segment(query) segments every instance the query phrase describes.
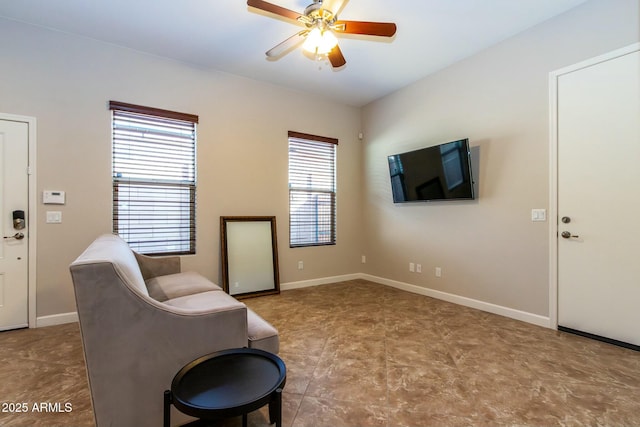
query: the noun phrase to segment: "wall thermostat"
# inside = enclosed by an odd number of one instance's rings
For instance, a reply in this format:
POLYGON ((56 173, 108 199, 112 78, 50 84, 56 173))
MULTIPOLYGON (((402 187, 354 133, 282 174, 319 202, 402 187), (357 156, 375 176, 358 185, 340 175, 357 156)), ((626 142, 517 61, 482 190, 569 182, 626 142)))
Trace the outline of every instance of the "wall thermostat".
POLYGON ((46 204, 65 204, 65 192, 63 191, 52 191, 47 190, 43 191, 43 203, 46 204))

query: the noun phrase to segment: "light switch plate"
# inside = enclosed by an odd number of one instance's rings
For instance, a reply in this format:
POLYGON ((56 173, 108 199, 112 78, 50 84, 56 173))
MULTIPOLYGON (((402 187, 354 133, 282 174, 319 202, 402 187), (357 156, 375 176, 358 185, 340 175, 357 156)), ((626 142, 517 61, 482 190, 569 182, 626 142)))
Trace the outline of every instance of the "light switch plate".
POLYGON ((542 222, 546 221, 546 209, 532 209, 531 212, 531 220, 535 222, 542 222))
POLYGON ((62 212, 58 211, 47 211, 46 214, 46 223, 62 223, 62 212))

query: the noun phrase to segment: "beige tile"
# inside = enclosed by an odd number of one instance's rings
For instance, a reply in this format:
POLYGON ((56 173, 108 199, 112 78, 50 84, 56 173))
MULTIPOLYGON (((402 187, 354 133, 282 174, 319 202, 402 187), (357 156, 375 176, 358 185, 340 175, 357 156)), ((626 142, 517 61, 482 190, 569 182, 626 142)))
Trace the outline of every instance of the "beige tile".
MULTIPOLYGON (((289 368, 283 396, 283 425, 288 426, 534 426, 640 426, 640 354, 636 352, 361 280, 352 281, 282 292, 278 295, 247 299, 243 301, 280 330, 281 356, 289 368)), ((0 414, 0 426, 93 426, 93 420, 78 327, 73 324, 38 329, 0 332, 0 400, 26 400, 30 402, 72 402, 73 412, 60 414, 0 414)), ((249 415, 249 426, 268 426, 268 411, 266 407, 249 415)), ((240 425, 240 417, 215 424, 223 427, 240 425)))
POLYGON ((367 402, 378 405, 386 403, 387 395, 386 367, 383 361, 372 359, 340 359, 328 357, 320 361, 305 394, 307 396, 352 402, 367 402))
POLYGON ((314 356, 297 353, 291 353, 284 351, 279 353, 279 355, 285 363, 287 371, 287 376, 285 389, 289 393, 299 394, 301 395, 305 393, 314 373, 316 367, 320 359, 319 355, 314 356))
POLYGON ((311 328, 307 330, 291 330, 283 329, 279 330, 280 340, 280 347, 282 351, 286 351, 290 353, 317 355, 321 353, 328 338, 327 332, 323 329, 315 329, 311 328))
POLYGON ((297 416, 292 427, 352 427, 356 426, 361 427, 387 427, 387 413, 385 407, 365 401, 355 402, 347 402, 329 399, 322 399, 306 396, 303 399, 297 416))
POLYGON ((9 407, 0 408, 0 426, 94 426, 94 421, 77 323, 45 328, 0 332, 0 377, 4 379, 0 384, 0 404, 20 403, 26 405, 26 412, 9 411, 9 407))
POLYGON ((463 413, 469 410, 469 404, 472 393, 456 367, 442 364, 430 364, 425 366, 412 366, 390 365, 388 369, 388 400, 390 408, 396 409, 411 410, 424 413, 463 413))
POLYGON ((395 408, 391 408, 389 412, 389 426, 398 427, 426 427, 430 426, 447 427, 466 427, 470 426, 481 427, 493 427, 497 425, 495 419, 491 419, 491 417, 473 412, 468 408, 455 413, 421 412, 413 409, 395 408))
POLYGON ((327 341, 321 355, 320 360, 341 360, 345 359, 368 360, 373 360, 383 367, 387 356, 385 339, 383 334, 373 335, 343 335, 337 334, 330 337, 327 341))
POLYGON ((447 345, 439 341, 432 341, 420 339, 416 340, 408 338, 403 339, 393 338, 387 338, 387 360, 389 364, 409 366, 428 366, 436 364, 441 364, 454 367, 455 363, 450 353, 447 345))

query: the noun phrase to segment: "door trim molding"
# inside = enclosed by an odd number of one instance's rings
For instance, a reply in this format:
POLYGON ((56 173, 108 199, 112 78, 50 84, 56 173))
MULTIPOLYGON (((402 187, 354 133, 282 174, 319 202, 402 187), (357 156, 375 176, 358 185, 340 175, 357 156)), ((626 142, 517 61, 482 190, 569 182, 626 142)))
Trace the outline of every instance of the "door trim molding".
POLYGON ((36 260, 37 250, 36 252, 37 208, 36 175, 36 117, 9 114, 0 112, 0 120, 11 121, 26 123, 28 127, 28 219, 29 228, 28 251, 29 256, 28 265, 28 322, 29 328, 33 328, 37 327, 37 318, 36 267, 37 265, 36 260))
POLYGON ((549 319, 551 328, 558 329, 558 199, 558 91, 558 81, 561 76, 632 53, 640 50, 640 43, 636 43, 586 60, 549 73, 549 121, 550 125, 549 132, 549 169, 550 173, 549 184, 549 304, 549 319))

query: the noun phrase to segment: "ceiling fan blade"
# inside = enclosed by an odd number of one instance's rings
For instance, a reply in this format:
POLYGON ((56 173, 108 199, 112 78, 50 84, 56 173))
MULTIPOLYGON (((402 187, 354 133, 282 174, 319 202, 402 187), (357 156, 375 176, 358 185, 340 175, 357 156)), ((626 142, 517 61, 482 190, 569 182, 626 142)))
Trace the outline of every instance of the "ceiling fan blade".
POLYGON ((346 64, 346 60, 343 55, 339 46, 337 44, 331 51, 328 55, 329 60, 333 68, 338 68, 343 66, 346 64))
POLYGON ((339 33, 352 34, 369 35, 387 37, 392 37, 396 32, 397 27, 395 23, 370 22, 362 21, 352 21, 338 20, 330 27, 335 31, 339 33))
POLYGON ((339 15, 345 6, 348 2, 348 0, 324 0, 323 3, 323 8, 324 8, 332 12, 334 17, 339 15))
POLYGON ((309 32, 308 30, 304 30, 295 34, 274 47, 266 52, 266 56, 273 59, 276 59, 286 54, 297 46, 304 41, 309 32))
POLYGON ((248 6, 252 7, 284 17, 290 19, 294 20, 298 20, 301 16, 301 14, 274 4, 261 0, 248 0, 247 3, 248 6))

